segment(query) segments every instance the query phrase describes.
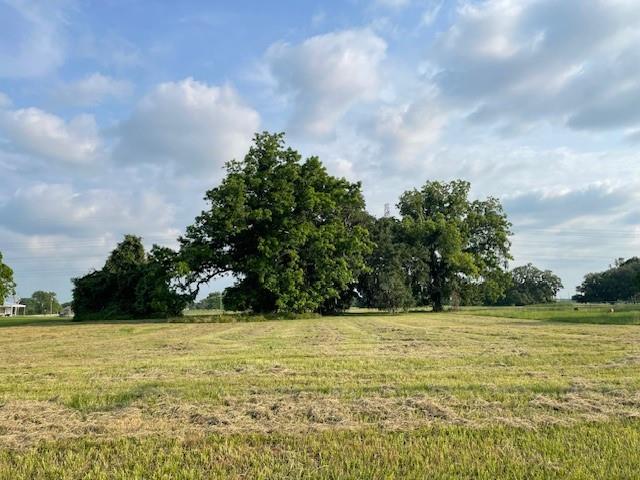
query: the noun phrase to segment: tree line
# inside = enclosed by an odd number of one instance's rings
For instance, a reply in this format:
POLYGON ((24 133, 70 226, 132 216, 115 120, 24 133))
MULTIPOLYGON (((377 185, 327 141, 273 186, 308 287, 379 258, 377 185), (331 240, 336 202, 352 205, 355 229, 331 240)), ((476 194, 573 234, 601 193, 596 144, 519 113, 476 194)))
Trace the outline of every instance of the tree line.
POLYGON ((622 258, 616 260, 615 264, 605 271, 596 273, 590 273, 586 275, 582 284, 577 287, 577 294, 573 296, 573 300, 581 303, 612 302, 622 301, 627 302, 636 302, 640 301, 640 258, 635 257, 626 260, 622 258))
POLYGON ((258 133, 244 160, 227 162, 224 180, 205 194, 206 208, 185 231, 176 250, 155 246, 147 254, 139 237, 127 235, 111 254, 102 268, 74 280, 73 301, 76 318, 112 318, 180 315, 185 306, 193 303, 201 287, 219 276, 232 274, 236 282, 223 293, 226 310, 257 312, 317 312, 325 314, 342 311, 356 303, 392 311, 427 305, 440 312, 449 303, 471 304, 534 303, 552 301, 562 284, 550 271, 542 272, 530 264, 509 272, 511 225, 498 199, 470 200, 470 183, 460 180, 449 182, 427 181, 423 186, 403 193, 398 202, 399 217, 376 218, 367 213, 360 183, 329 175, 318 157, 305 158, 284 143, 284 134, 258 133))

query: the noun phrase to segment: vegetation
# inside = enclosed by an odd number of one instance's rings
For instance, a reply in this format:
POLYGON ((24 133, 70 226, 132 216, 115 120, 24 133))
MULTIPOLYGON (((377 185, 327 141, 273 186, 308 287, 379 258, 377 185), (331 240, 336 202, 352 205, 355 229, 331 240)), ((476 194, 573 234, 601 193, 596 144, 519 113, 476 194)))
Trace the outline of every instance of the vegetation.
POLYGON ((220 185, 208 191, 205 198, 209 205, 179 239, 180 253, 156 247, 147 258, 141 243, 130 237, 117 249, 123 250, 124 260, 114 267, 109 259, 104 269, 75 280, 74 303, 77 318, 108 318, 176 315, 186 300, 195 298, 201 286, 217 276, 231 273, 238 281, 224 292, 226 309, 259 313, 287 312, 291 313, 314 312, 329 314, 346 310, 358 299, 360 304, 394 312, 414 306, 432 306, 434 311, 441 311, 453 296, 465 296, 465 304, 480 296, 494 301, 504 294, 506 264, 510 258, 510 225, 498 199, 469 200, 470 183, 460 180, 447 183, 428 181, 421 189, 404 192, 398 203, 401 219, 374 219, 366 212, 360 184, 331 176, 317 157, 302 158, 298 152, 285 145, 284 135, 265 133, 255 135, 253 144, 242 161, 227 162, 226 175, 220 185))
POLYGON ((640 300, 640 258, 634 257, 627 260, 621 259, 617 260, 614 266, 603 272, 587 274, 582 284, 577 287, 578 294, 573 297, 576 301, 584 303, 589 302, 597 302, 636 301, 640 300))
POLYGON ((74 320, 164 317, 180 315, 188 302, 189 296, 177 293, 172 283, 179 274, 180 265, 176 259, 176 254, 169 249, 155 246, 148 255, 144 249, 141 238, 126 234, 124 239, 111 253, 102 269, 90 273, 86 276, 74 279, 73 302, 74 320))
MULTIPOLYGON (((0 478, 426 478, 633 478, 640 467, 637 452, 640 445, 640 370, 638 366, 639 329, 625 325, 599 325, 489 316, 499 311, 569 315, 580 320, 584 309, 560 304, 542 307, 482 309, 452 313, 369 314, 251 323, 180 324, 145 321, 118 321, 79 324, 40 317, 34 325, 16 324, 17 319, 0 320, 0 478)), ((598 315, 616 318, 602 307, 598 315)))
POLYGON ((640 433, 635 422, 614 422, 607 424, 584 423, 578 426, 549 425, 536 430, 511 426, 474 429, 453 425, 421 429, 411 432, 370 429, 356 433, 345 431, 320 431, 302 436, 284 433, 239 435, 211 435, 190 439, 160 438, 91 440, 79 439, 63 442, 47 442, 36 448, 0 452, 0 479, 13 480, 44 478, 64 480, 106 478, 116 480, 143 479, 232 479, 245 478, 268 479, 371 479, 380 478, 425 479, 495 479, 499 478, 540 480, 555 479, 634 479, 640 467, 640 433))
POLYGON ((328 309, 356 282, 359 272, 365 268, 364 257, 370 249, 367 230, 361 225, 366 213, 360 184, 329 176, 317 156, 302 160, 299 152, 285 147, 283 134, 257 134, 253 145, 242 161, 232 161, 227 164, 227 175, 219 186, 208 191, 205 198, 211 206, 199 216, 181 240, 183 258, 192 270, 185 284, 198 286, 220 274, 232 272, 239 281, 225 292, 226 306, 232 310, 263 312, 285 311, 290 312, 319 311, 328 309))
POLYGON ((499 201, 494 198, 470 201, 468 197, 470 186, 468 182, 459 180, 448 183, 428 182, 419 190, 408 191, 401 196, 399 206, 405 242, 409 247, 420 276, 418 280, 412 278, 413 293, 419 305, 432 305, 434 311, 440 311, 453 292, 464 289, 467 284, 480 281, 505 268, 510 257, 509 250, 510 225, 499 201))
POLYGON ((510 272, 508 280, 508 286, 504 296, 498 303, 505 305, 514 305, 519 306, 550 303, 554 302, 557 294, 563 287, 561 279, 549 270, 542 271, 530 263, 523 266, 517 267, 510 272))
POLYGON ((198 310, 224 310, 223 296, 223 292, 210 292, 206 297, 199 301, 191 303, 191 308, 198 310))
POLYGON ((400 222, 393 218, 370 219, 369 230, 374 247, 366 261, 369 268, 361 274, 357 287, 360 305, 369 308, 376 308, 393 312, 400 310, 406 310, 415 304, 411 288, 411 278, 417 279, 417 272, 410 277, 408 267, 410 257, 405 246, 400 239, 402 231, 400 222))
POLYGON ((473 201, 469 200, 470 183, 463 181, 454 181, 449 183, 428 182, 419 190, 406 191, 401 197, 398 205, 402 219, 386 218, 370 221, 370 229, 375 247, 368 259, 368 270, 363 273, 358 286, 362 305, 394 311, 416 305, 431 305, 434 311, 442 311, 452 296, 464 292, 467 297, 477 297, 480 289, 488 296, 494 299, 502 295, 506 286, 492 279, 503 278, 509 256, 510 225, 499 201, 493 198, 473 201))
POLYGON ((56 297, 56 292, 35 291, 29 298, 23 298, 19 301, 26 306, 26 313, 39 315, 46 314, 57 314, 62 308, 56 297))
POLYGON ((611 305, 600 304, 584 305, 576 307, 569 303, 559 303, 551 305, 546 304, 526 307, 506 308, 502 307, 494 308, 472 307, 463 309, 460 314, 474 316, 478 315, 519 319, 542 320, 556 322, 585 324, 640 325, 640 309, 637 305, 623 304, 617 304, 612 312, 611 305))
POLYGON ((3 302, 5 298, 11 295, 15 295, 15 283, 13 277, 13 270, 7 265, 3 263, 3 257, 0 251, 0 302, 3 302))
MULTIPOLYGON (((206 192, 207 207, 179 240, 180 252, 155 246, 147 256, 138 237, 127 236, 100 270, 75 280, 74 305, 77 319, 167 316, 179 315, 183 307, 193 301, 202 285, 223 274, 232 274, 238 281, 223 293, 227 310, 258 313, 337 313, 355 305, 395 312, 428 305, 438 313, 447 305, 527 305, 553 302, 563 283, 549 270, 543 271, 530 264, 506 271, 510 258, 510 224, 498 199, 470 200, 470 183, 460 180, 449 182, 427 181, 422 188, 403 192, 398 203, 400 218, 374 218, 366 212, 360 184, 330 176, 317 157, 302 158, 300 154, 284 144, 284 134, 257 133, 244 160, 227 162, 226 175, 220 185, 206 192)), ((640 299, 640 259, 634 257, 606 271, 587 275, 576 299, 581 302, 630 301, 640 299)), ((211 295, 196 306, 201 309, 221 308, 221 293, 211 295)))

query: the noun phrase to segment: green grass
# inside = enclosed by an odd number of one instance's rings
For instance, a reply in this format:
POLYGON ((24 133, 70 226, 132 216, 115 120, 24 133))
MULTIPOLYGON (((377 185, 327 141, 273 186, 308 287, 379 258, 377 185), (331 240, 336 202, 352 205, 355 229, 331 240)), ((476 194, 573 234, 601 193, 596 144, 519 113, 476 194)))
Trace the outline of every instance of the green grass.
POLYGON ((640 442, 640 328, 633 325, 568 322, 562 316, 593 321, 590 315, 606 315, 604 307, 585 312, 565 306, 552 308, 486 309, 440 314, 375 315, 369 312, 338 317, 231 323, 174 323, 147 321, 78 323, 57 319, 0 319, 0 479, 65 478, 638 478, 640 442))
POLYGON ((0 317, 0 328, 30 325, 59 325, 69 323, 70 319, 62 318, 56 315, 52 316, 37 316, 32 316, 0 317))
POLYGON ((640 325, 640 305, 621 304, 613 305, 587 305, 558 303, 560 304, 525 307, 471 308, 461 310, 460 314, 491 316, 524 319, 545 320, 557 322, 629 325, 640 325), (613 308, 614 312, 609 311, 613 308))

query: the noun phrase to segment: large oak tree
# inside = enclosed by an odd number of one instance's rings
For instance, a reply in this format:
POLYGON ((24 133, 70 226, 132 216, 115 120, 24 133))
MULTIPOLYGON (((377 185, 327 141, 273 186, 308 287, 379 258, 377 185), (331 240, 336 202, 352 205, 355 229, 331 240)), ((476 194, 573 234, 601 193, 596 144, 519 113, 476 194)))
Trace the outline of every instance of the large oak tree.
POLYGON ((284 311, 289 312, 322 311, 324 305, 337 304, 344 292, 350 289, 365 266, 364 258, 370 249, 367 230, 361 224, 366 213, 360 184, 331 176, 317 157, 302 158, 298 152, 285 146, 284 134, 258 133, 244 160, 227 162, 225 176, 220 185, 208 191, 205 198, 209 205, 188 229, 181 241, 183 259, 191 270, 183 281, 188 285, 198 286, 219 275, 229 273, 235 275, 236 283, 225 292, 225 305, 227 309, 260 312, 284 311))

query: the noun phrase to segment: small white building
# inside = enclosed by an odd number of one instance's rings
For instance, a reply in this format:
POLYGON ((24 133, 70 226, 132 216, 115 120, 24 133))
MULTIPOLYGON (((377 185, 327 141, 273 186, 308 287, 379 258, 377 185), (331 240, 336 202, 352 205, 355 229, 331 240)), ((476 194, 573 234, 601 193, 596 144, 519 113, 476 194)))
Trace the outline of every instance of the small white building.
POLYGON ((0 315, 4 317, 10 317, 20 315, 24 315, 26 310, 26 305, 15 303, 3 304, 5 305, 0 306, 0 315))

